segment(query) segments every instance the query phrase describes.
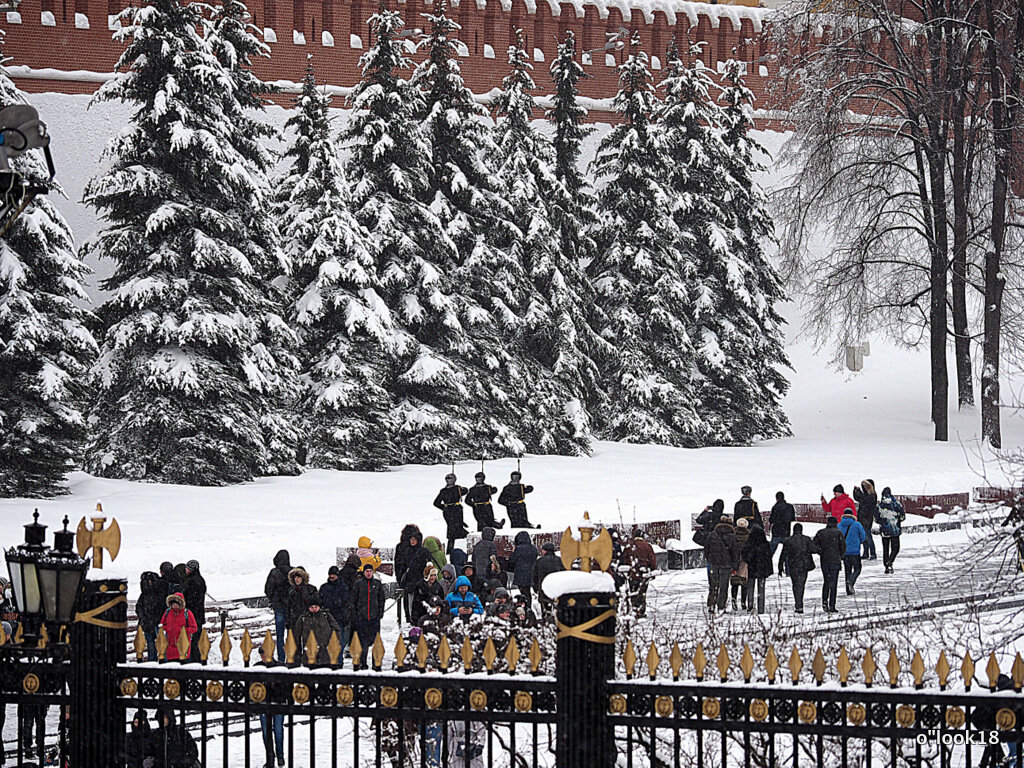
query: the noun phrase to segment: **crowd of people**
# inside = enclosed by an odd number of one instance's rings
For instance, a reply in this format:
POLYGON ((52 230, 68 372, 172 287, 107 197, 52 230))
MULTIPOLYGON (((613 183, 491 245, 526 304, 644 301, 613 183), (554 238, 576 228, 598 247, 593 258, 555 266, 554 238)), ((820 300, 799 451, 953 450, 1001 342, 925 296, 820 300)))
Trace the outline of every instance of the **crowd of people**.
POLYGON ((765 613, 765 581, 775 572, 774 555, 781 546, 777 573, 791 578, 795 613, 803 614, 805 588, 808 575, 815 568, 814 555, 818 557, 823 576, 822 607, 826 613, 836 613, 839 572, 843 569, 846 595, 854 595, 864 560, 874 561, 878 558, 871 528, 877 523, 882 541, 882 562, 886 574, 893 574, 905 515, 903 507, 886 486, 878 496, 873 479, 864 479, 855 489, 852 499, 841 484, 835 485, 831 499, 820 498, 827 525, 811 538, 803 534, 803 525, 796 521, 795 509, 779 491, 766 523, 749 486, 744 486, 731 515, 725 513, 724 500, 718 499, 704 509, 695 522, 694 541, 704 548, 709 584, 707 603, 709 611, 725 612, 731 596, 731 609, 765 613))

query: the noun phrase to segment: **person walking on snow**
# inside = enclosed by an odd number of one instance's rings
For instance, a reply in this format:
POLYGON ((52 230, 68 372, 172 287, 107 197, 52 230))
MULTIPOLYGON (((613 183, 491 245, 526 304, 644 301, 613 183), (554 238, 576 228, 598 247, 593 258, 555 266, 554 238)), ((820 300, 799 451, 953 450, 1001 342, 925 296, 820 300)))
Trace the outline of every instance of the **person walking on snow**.
MULTIPOLYGON (((783 492, 776 492, 776 502, 770 513, 769 524, 771 535, 771 555, 773 559, 778 546, 783 546, 791 534, 791 526, 796 520, 795 510, 792 504, 787 502, 783 492)), ((786 575, 786 563, 784 558, 780 558, 779 565, 779 576, 786 575)))
POLYGON ((709 535, 705 547, 705 556, 711 568, 711 579, 707 603, 709 611, 725 612, 731 574, 739 565, 740 557, 737 539, 729 516, 723 515, 718 524, 709 535))
POLYGON ((885 573, 893 573, 893 563, 900 550, 900 540, 902 523, 905 519, 905 512, 901 503, 893 497, 889 487, 885 487, 882 492, 882 496, 875 513, 875 521, 879 523, 882 540, 883 562, 885 573))
POLYGON ((498 492, 496 487, 487 485, 484 472, 478 472, 475 476, 476 484, 469 489, 465 499, 466 503, 471 505, 473 513, 478 525, 478 531, 483 531, 486 527, 503 528, 505 523, 504 519, 499 523, 495 521, 494 514, 491 502, 492 496, 498 492))
POLYGON ((187 660, 192 642, 192 637, 197 631, 197 625, 194 615, 186 608, 184 596, 180 592, 167 596, 166 601, 167 609, 164 613, 160 623, 164 630, 168 643, 166 651, 166 660, 187 660), (179 656, 179 651, 177 645, 183 629, 189 645, 186 649, 183 656, 179 656))
POLYGON ((278 551, 273 560, 274 566, 268 574, 265 584, 265 594, 274 613, 277 645, 277 657, 279 662, 285 662, 285 644, 288 625, 287 604, 290 585, 288 574, 291 569, 289 550, 282 549, 278 551))
POLYGON ((838 523, 845 509, 855 509, 855 502, 845 493, 844 488, 841 484, 837 484, 833 490, 833 498, 827 502, 823 494, 821 496, 821 504, 824 511, 833 518, 838 523))
POLYGON ((765 592, 766 580, 773 572, 771 551, 763 527, 755 526, 750 532, 746 545, 741 549, 741 557, 747 564, 748 572, 745 608, 752 613, 755 608, 755 592, 757 613, 762 615, 765 611, 765 592))
POLYGON ((844 560, 846 545, 845 539, 838 527, 836 518, 830 516, 827 520, 825 528, 817 532, 813 540, 814 547, 818 553, 823 574, 822 601, 823 610, 827 613, 837 613, 836 604, 839 572, 844 560))
POLYGON ((740 555, 739 560, 730 577, 732 610, 735 611, 739 610, 736 597, 740 597, 742 605, 746 607, 749 593, 748 574, 748 563, 742 558, 742 553, 749 538, 751 528, 749 518, 741 517, 736 523, 734 534, 736 538, 738 551, 740 555))
POLYGON ((741 488, 741 498, 735 503, 733 519, 734 525, 738 525, 740 519, 748 519, 748 526, 754 526, 763 527, 763 520, 757 502, 751 498, 752 488, 746 485, 741 488))
MULTIPOLYGON (((513 471, 510 477, 510 482, 502 490, 497 503, 505 507, 511 528, 535 528, 529 521, 525 501, 525 495, 534 491, 533 485, 525 485, 521 483, 522 474, 518 471, 513 471)), ((541 528, 538 524, 536 528, 541 528)))
POLYGON ((792 528, 792 533, 783 545, 780 563, 780 569, 784 563, 791 580, 794 599, 794 611, 802 615, 805 587, 808 573, 814 569, 814 564, 812 554, 818 552, 813 540, 803 534, 803 528, 801 523, 795 523, 792 528))
POLYGON ((446 486, 440 490, 433 503, 435 507, 441 510, 447 527, 446 535, 447 539, 447 552, 450 556, 457 540, 465 538, 469 533, 464 518, 464 507, 462 501, 468 492, 467 488, 457 485, 456 474, 448 473, 445 478, 446 486))
POLYGON ((855 583, 861 571, 862 565, 861 548, 866 538, 866 534, 863 527, 857 519, 852 509, 846 509, 838 527, 845 539, 846 545, 844 557, 844 567, 847 596, 855 594, 855 583))
POLYGON ((135 610, 139 625, 142 630, 146 640, 146 649, 148 661, 157 661, 156 637, 163 614, 166 609, 166 583, 154 572, 148 571, 142 573, 140 577, 140 595, 136 603, 135 610))
POLYGON ((874 540, 871 531, 877 509, 878 501, 874 481, 870 479, 864 479, 859 486, 854 487, 853 497, 857 504, 856 518, 864 529, 866 538, 862 555, 863 559, 876 560, 877 556, 874 540))

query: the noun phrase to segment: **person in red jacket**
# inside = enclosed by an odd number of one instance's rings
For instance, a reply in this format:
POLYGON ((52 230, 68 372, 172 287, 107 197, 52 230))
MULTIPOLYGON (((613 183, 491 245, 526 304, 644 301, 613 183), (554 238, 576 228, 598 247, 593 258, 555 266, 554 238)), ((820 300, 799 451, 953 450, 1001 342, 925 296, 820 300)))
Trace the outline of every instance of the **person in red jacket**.
POLYGON ((822 493, 821 498, 822 509, 828 514, 835 518, 837 522, 841 520, 845 509, 857 509, 853 499, 845 492, 842 484, 837 484, 833 490, 833 498, 828 502, 822 493))
MULTIPOLYGON (((168 596, 166 602, 168 607, 161 620, 161 625, 164 630, 169 644, 166 653, 166 660, 180 659, 177 644, 183 627, 190 644, 192 637, 198 629, 195 617, 185 606, 185 600, 183 594, 179 592, 168 596)), ((189 655, 190 645, 185 651, 183 658, 187 660, 189 655)))

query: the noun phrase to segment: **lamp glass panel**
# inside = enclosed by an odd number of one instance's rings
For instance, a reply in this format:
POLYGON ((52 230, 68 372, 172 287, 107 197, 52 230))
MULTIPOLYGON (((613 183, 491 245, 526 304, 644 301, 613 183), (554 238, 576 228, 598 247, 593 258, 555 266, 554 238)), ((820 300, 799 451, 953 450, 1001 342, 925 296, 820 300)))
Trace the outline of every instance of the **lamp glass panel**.
POLYGON ((48 620, 54 620, 57 610, 57 579, 58 571, 55 565, 51 564, 38 566, 39 579, 42 596, 42 602, 44 617, 48 620))
POLYGON ((41 597, 37 571, 35 562, 21 562, 20 567, 22 573, 24 594, 24 601, 23 606, 19 606, 24 613, 39 613, 41 610, 41 597))
POLYGON ((58 614, 55 618, 60 623, 67 624, 74 613, 74 609, 78 594, 84 574, 82 570, 75 567, 60 571, 60 586, 58 606, 58 614))
POLYGON ((22 562, 15 560, 8 560, 8 566, 11 577, 12 590, 15 603, 19 611, 25 612, 25 601, 24 580, 22 570, 22 562))

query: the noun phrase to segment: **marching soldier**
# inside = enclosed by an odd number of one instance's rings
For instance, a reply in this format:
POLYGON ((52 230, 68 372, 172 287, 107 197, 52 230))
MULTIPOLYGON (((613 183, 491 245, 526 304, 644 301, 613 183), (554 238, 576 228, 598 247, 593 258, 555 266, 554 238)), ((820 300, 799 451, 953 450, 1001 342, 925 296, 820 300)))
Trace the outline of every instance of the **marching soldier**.
POLYGON ((445 476, 446 486, 442 488, 433 502, 434 506, 442 511, 447 527, 447 553, 450 555, 455 546, 455 541, 466 537, 469 533, 464 520, 464 510, 462 499, 469 491, 465 488, 456 484, 456 474, 450 473, 445 476))
POLYGON ((476 483, 467 493, 465 501, 472 506, 474 516, 477 520, 478 530, 482 532, 486 527, 501 528, 506 524, 504 518, 500 523, 495 521, 491 500, 493 494, 497 493, 497 487, 486 485, 484 472, 478 472, 475 476, 476 483))
POLYGON ((528 521, 527 509, 525 503, 525 495, 534 491, 533 485, 524 485, 521 481, 522 476, 520 471, 513 471, 511 475, 510 483, 504 487, 497 502, 506 508, 511 528, 540 528, 540 525, 534 526, 528 521))

